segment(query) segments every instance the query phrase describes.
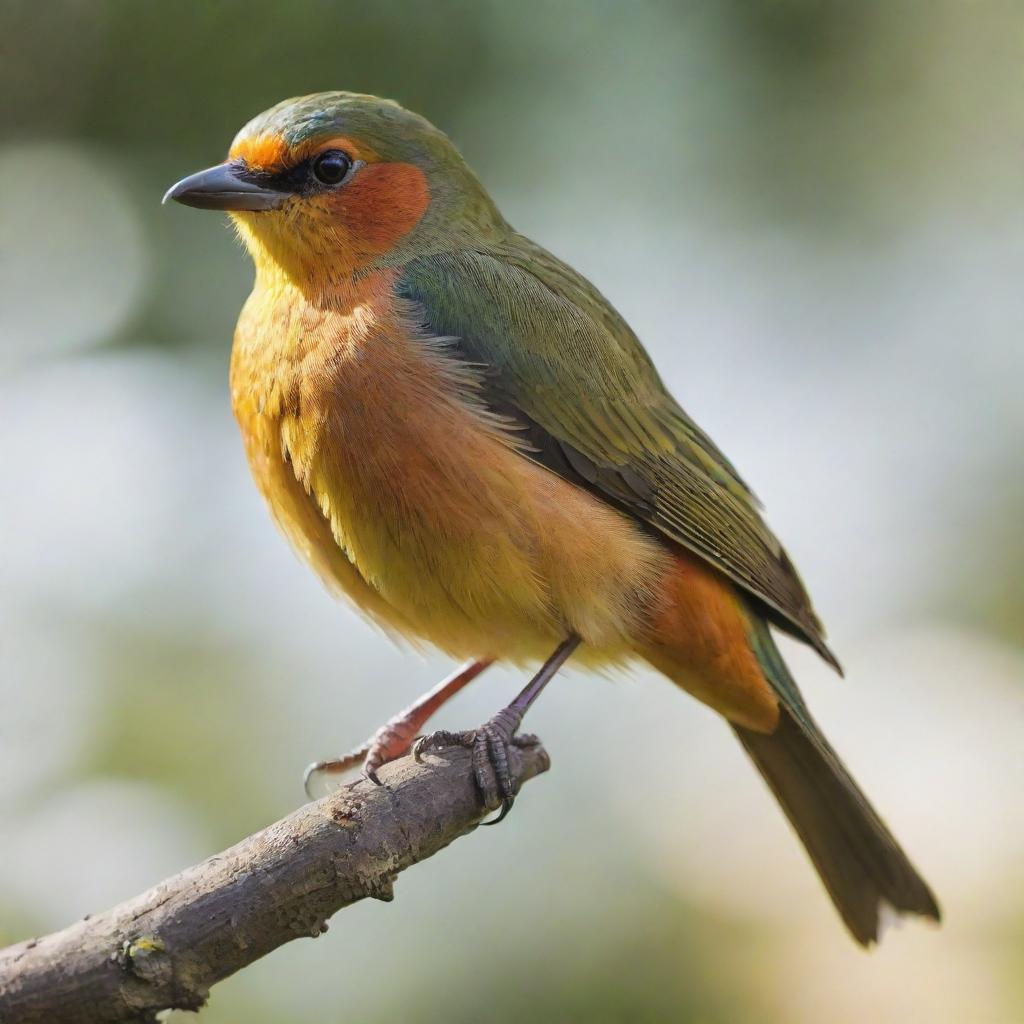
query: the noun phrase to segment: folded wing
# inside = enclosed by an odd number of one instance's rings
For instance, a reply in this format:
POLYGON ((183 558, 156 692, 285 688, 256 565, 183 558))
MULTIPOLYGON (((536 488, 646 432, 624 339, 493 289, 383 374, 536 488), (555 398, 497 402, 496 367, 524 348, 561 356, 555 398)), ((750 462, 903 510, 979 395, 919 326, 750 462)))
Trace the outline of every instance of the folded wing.
POLYGON ((517 237, 498 250, 446 252, 420 258, 405 267, 399 289, 429 336, 453 338, 453 351, 478 368, 483 384, 482 400, 516 430, 525 456, 596 494, 716 566, 760 603, 772 621, 813 645, 829 663, 839 669, 794 566, 761 517, 756 499, 729 461, 668 393, 641 343, 606 300, 580 275, 531 242, 517 237))

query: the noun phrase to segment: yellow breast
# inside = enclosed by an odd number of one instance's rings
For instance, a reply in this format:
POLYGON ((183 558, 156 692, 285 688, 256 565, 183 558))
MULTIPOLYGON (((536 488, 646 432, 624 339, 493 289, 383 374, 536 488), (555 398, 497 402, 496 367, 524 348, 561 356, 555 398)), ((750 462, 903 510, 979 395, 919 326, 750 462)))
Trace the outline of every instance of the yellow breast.
POLYGON ((258 283, 239 320, 232 360, 231 393, 253 473, 276 518, 293 543, 331 585, 343 591, 374 619, 406 636, 424 639, 457 656, 491 655, 516 660, 542 658, 570 629, 585 638, 597 658, 623 657, 669 556, 623 515, 533 463, 517 450, 515 438, 477 402, 473 373, 447 353, 443 343, 420 336, 393 293, 390 272, 367 278, 348 295, 315 304, 281 281, 258 283))

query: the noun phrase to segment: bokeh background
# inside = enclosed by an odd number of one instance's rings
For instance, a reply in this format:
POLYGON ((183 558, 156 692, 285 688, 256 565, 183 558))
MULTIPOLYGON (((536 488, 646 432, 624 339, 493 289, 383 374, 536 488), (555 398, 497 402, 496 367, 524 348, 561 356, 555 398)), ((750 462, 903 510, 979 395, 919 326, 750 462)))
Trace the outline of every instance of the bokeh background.
MULTIPOLYGON (((588 274, 636 327, 683 403, 750 478, 814 593, 848 675, 842 682, 793 643, 785 648, 822 723, 938 891, 948 918, 941 932, 908 924, 867 957, 848 940, 787 826, 729 734, 713 716, 647 671, 614 682, 566 672, 530 717, 555 759, 503 827, 477 834, 401 877, 393 905, 369 902, 342 913, 322 939, 293 943, 213 990, 207 1024, 328 1021, 847 1022, 1024 1022, 1024 16, 1018 2, 715 0, 682 4, 573 2, 139 4, 2 0, 0 41, 0 941, 16 941, 117 901, 281 816, 300 802, 303 765, 352 746, 451 667, 397 647, 329 598, 276 533, 249 479, 227 403, 226 367, 233 324, 252 275, 224 217, 158 204, 176 178, 219 160, 240 124, 281 97, 335 87, 392 95, 449 131, 515 225, 588 274)), ((437 721, 452 728, 476 724, 519 688, 521 676, 495 671, 466 691, 437 721)))

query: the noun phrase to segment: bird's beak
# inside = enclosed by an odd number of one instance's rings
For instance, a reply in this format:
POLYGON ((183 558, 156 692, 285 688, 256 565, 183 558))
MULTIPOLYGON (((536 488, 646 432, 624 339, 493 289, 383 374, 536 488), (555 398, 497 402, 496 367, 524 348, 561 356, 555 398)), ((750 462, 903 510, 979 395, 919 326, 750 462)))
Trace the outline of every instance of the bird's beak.
POLYGON ((249 177, 244 167, 234 163, 224 163, 188 176, 171 187, 164 196, 162 202, 174 200, 185 205, 197 208, 230 211, 265 211, 279 208, 289 197, 289 193, 266 187, 249 177))

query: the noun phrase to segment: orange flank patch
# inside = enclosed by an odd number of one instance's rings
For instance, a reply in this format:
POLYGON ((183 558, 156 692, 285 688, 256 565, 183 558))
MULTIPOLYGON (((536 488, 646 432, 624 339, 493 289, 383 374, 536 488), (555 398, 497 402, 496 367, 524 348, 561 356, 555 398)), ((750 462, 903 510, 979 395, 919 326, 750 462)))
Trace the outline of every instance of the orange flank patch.
POLYGON ((330 194, 329 206, 332 212, 345 226, 354 247, 365 256, 379 255, 387 252, 419 223, 430 203, 430 191, 424 173, 415 165, 404 163, 370 163, 357 173, 347 187, 330 194))
POLYGON ((673 566, 662 579, 658 604, 651 617, 648 639, 638 648, 647 661, 693 695, 725 716, 731 722, 766 734, 775 730, 779 715, 777 699, 759 665, 748 638, 746 613, 730 581, 694 555, 679 551, 673 566))

